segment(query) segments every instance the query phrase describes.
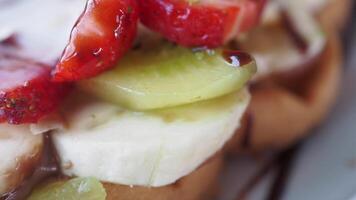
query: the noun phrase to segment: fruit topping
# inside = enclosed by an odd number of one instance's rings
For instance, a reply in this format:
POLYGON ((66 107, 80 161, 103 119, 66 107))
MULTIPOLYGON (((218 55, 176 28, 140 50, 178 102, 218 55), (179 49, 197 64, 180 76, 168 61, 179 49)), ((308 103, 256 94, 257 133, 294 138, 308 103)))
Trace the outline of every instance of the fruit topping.
POLYGON ((43 134, 43 146, 42 153, 39 165, 38 164, 36 168, 33 173, 33 174, 24 181, 16 188, 12 191, 0 197, 1 200, 23 200, 27 198, 31 193, 35 186, 39 184, 43 181, 51 177, 59 175, 60 171, 60 166, 57 152, 54 146, 51 134, 47 132, 43 134))
POLYGON ((238 33, 247 31, 256 25, 260 18, 261 13, 266 0, 235 0, 231 1, 223 0, 216 0, 214 1, 208 0, 139 0, 140 18, 142 23, 151 29, 158 32, 170 40, 182 45, 190 47, 204 46, 211 48, 219 46, 236 36, 238 33))
POLYGON ((89 0, 83 13, 74 26, 72 30, 69 42, 53 74, 55 81, 73 81, 92 77, 114 66, 122 56, 131 46, 136 34, 138 17, 136 0, 89 0))
POLYGON ((107 100, 111 102, 119 104, 135 110, 145 110, 162 108, 176 106, 219 97, 241 89, 256 71, 256 66, 254 60, 247 54, 236 51, 230 51, 201 49, 191 50, 167 43, 156 44, 152 46, 143 46, 139 49, 133 50, 119 62, 118 66, 112 70, 92 79, 81 81, 79 84, 82 89, 94 95, 107 100))
MULTIPOLYGON (((64 175, 84 177, 93 176, 104 182, 115 184, 134 185, 138 188, 162 187, 174 183, 191 171, 198 168, 208 159, 221 149, 224 143, 230 139, 239 125, 239 120, 244 113, 250 99, 247 90, 243 89, 230 95, 196 103, 152 112, 137 112, 121 108, 112 104, 96 100, 92 101, 90 96, 83 101, 80 108, 74 105, 65 109, 63 113, 68 125, 66 129, 56 131, 53 135, 62 163, 62 171, 64 175), (97 115, 108 114, 105 120, 94 126, 87 126, 88 119, 97 115), (200 144, 204 141, 204 145, 200 144)), ((116 199, 109 195, 109 199, 116 199)), ((162 199, 171 200, 167 197, 162 199)))
POLYGON ((235 106, 240 103, 242 104, 248 100, 245 99, 249 99, 247 90, 242 89, 238 92, 234 92, 230 94, 215 98, 203 101, 201 101, 185 105, 168 108, 159 109, 146 112, 147 114, 157 116, 155 117, 160 117, 166 122, 182 121, 187 122, 193 122, 206 119, 208 118, 215 117, 227 114, 235 106))
POLYGON ((55 110, 69 89, 69 85, 51 82, 50 67, 27 59, 20 58, 16 56, 5 53, 0 53, 0 122, 4 122, 6 121, 11 124, 34 123, 46 115, 55 110))
POLYGON ((73 199, 74 200, 106 200, 106 192, 102 184, 97 180, 93 178, 76 178, 68 181, 61 181, 52 183, 41 188, 36 189, 28 199, 29 200, 69 200, 73 199))
POLYGON ((32 193, 28 200, 62 200, 66 199, 85 200, 106 200, 106 192, 102 184, 97 180, 93 178, 76 178, 68 181, 63 181, 55 182, 37 189, 32 193))
POLYGON ((32 134, 28 126, 16 126, 3 123, 0 126, 0 150, 1 154, 0 171, 0 199, 3 200, 5 199, 5 194, 14 190, 14 188, 18 186, 32 174, 34 170, 39 164, 42 153, 43 141, 41 135, 36 135, 32 134))

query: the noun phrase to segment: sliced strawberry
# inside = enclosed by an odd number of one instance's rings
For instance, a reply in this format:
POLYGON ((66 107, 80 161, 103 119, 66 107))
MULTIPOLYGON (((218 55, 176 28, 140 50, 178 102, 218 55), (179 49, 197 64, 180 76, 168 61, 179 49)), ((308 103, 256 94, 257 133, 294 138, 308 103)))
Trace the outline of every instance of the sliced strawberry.
POLYGON ((212 48, 222 45, 225 42, 236 36, 237 33, 247 31, 251 28, 256 25, 259 20, 260 16, 265 0, 138 0, 140 12, 140 19, 142 23, 151 29, 161 34, 170 40, 182 45, 190 47, 204 46, 212 48))
POLYGON ((47 66, 28 60, 27 60, 11 55, 0 53, 0 122, 4 122, 6 121, 11 124, 34 123, 47 114, 48 114, 55 110, 69 89, 68 84, 63 84, 51 82, 51 68, 47 66))
POLYGON ((256 26, 260 21, 264 7, 265 7, 267 0, 249 0, 245 2, 244 10, 245 14, 240 17, 242 17, 239 29, 240 32, 244 32, 248 31, 256 26))
POLYGON ((70 40, 53 74, 54 81, 73 81, 92 77, 114 66, 122 55, 131 47, 137 31, 138 11, 136 0, 89 0, 83 13, 76 23, 72 30, 70 40))

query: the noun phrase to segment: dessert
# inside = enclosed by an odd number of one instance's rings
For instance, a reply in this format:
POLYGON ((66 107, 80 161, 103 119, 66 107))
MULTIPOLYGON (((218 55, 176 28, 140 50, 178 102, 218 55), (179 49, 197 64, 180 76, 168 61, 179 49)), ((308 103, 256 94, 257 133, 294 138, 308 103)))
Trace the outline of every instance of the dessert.
POLYGON ((164 8, 180 15, 173 15, 171 19, 178 24, 164 23, 160 24, 145 6, 152 7, 161 1, 107 0, 75 0, 71 1, 53 0, 43 1, 33 1, 1 2, 0 11, 0 49, 0 74, 1 80, 0 95, 0 151, 7 162, 0 161, 0 199, 8 200, 37 199, 94 199, 206 199, 213 196, 217 177, 222 165, 223 147, 239 127, 250 99, 246 85, 256 71, 256 63, 249 54, 235 50, 230 50, 223 46, 230 39, 256 25, 264 1, 239 0, 229 3, 221 1, 222 5, 205 1, 165 1, 164 8), (187 35, 186 40, 176 39, 162 31, 164 27, 172 33, 172 25, 183 31, 191 30, 196 20, 204 22, 203 26, 187 35), (215 30, 217 23, 206 23, 213 18, 217 20, 226 14, 227 18, 217 28, 223 28, 222 33, 215 30), (211 10, 224 15, 212 16, 205 11, 211 10), (138 17, 150 30, 138 26, 138 17), (204 28, 217 37, 205 35, 204 28), (187 17, 188 23, 181 24, 182 18, 187 17), (193 11, 182 14, 181 5, 184 11, 193 11), (171 8, 171 4, 180 6, 171 8))

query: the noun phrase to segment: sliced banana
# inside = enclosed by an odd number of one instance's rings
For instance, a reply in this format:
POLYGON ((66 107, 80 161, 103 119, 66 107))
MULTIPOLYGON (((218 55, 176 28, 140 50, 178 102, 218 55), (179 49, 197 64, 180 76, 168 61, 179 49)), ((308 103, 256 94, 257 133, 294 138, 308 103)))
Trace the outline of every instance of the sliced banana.
POLYGON ((161 186, 170 184, 190 173, 221 149, 225 143, 239 126, 241 117, 245 110, 249 101, 249 94, 245 90, 222 98, 175 108, 146 113, 129 111, 110 104, 84 97, 80 100, 73 100, 69 101, 63 114, 67 124, 68 129, 56 131, 53 137, 63 165, 62 170, 67 176, 94 177, 102 181, 126 185, 161 186))
POLYGON ((41 153, 42 145, 42 136, 36 136, 32 135, 29 126, 25 125, 17 126, 4 124, 0 124, 0 153, 1 157, 0 168, 0 195, 7 192, 17 186, 23 181, 25 177, 29 176, 37 165, 39 161, 41 153))

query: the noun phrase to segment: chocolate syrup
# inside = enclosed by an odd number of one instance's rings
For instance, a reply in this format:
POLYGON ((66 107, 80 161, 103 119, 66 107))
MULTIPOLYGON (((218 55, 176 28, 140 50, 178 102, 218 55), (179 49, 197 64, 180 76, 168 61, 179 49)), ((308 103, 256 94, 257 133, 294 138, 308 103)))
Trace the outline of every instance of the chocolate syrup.
POLYGON ((241 67, 253 61, 253 59, 250 54, 244 52, 232 50, 224 50, 223 52, 223 56, 227 62, 231 65, 235 67, 241 67))
POLYGON ((300 145, 298 144, 280 153, 265 161, 264 164, 256 173, 247 183, 242 189, 237 196, 236 200, 245 200, 248 196, 253 190, 263 179, 267 175, 273 170, 277 169, 277 175, 272 184, 268 195, 265 200, 279 200, 281 199, 289 177, 290 171, 292 167, 295 156, 298 150, 300 145))
POLYGON ((32 176, 26 180, 19 186, 12 191, 6 194, 0 198, 0 200, 25 200, 31 193, 35 186, 39 184, 46 179, 53 176, 59 175, 60 171, 59 160, 58 155, 53 143, 50 133, 45 133, 43 137, 44 143, 42 156, 40 164, 36 168, 32 176))
POLYGON ((306 53, 308 48, 308 43, 299 32, 295 26, 292 20, 287 11, 283 10, 281 11, 282 21, 283 25, 288 33, 290 38, 292 39, 294 43, 301 53, 306 53))
POLYGON ((298 149, 299 145, 297 145, 289 149, 284 152, 282 152, 278 159, 278 171, 275 180, 274 180, 270 190, 269 194, 266 199, 267 200, 278 200, 282 199, 284 192, 288 182, 290 173, 296 153, 298 149))
POLYGON ((274 167, 276 163, 274 158, 272 158, 272 159, 265 162, 264 164, 248 182, 244 186, 238 194, 236 200, 243 200, 247 199, 247 198, 250 193, 263 179, 274 167))

